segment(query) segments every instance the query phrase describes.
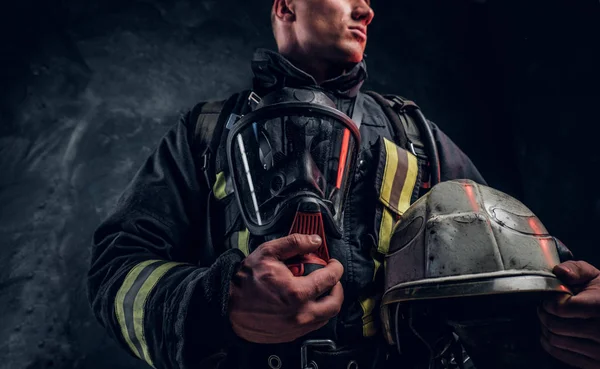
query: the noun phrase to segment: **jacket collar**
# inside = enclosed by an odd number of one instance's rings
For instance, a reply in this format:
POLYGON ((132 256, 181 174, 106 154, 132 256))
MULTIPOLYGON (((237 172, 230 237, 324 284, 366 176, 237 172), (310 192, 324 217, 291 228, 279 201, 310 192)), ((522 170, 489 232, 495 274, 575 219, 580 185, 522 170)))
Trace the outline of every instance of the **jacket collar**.
POLYGON ((310 87, 322 89, 333 93, 342 97, 355 97, 367 77, 367 71, 364 59, 358 63, 350 70, 341 75, 323 82, 319 86, 312 76, 294 65, 287 59, 277 52, 265 49, 258 49, 255 53, 252 62, 252 70, 254 74, 253 85, 254 90, 260 95, 264 95, 275 89, 284 87, 310 87))

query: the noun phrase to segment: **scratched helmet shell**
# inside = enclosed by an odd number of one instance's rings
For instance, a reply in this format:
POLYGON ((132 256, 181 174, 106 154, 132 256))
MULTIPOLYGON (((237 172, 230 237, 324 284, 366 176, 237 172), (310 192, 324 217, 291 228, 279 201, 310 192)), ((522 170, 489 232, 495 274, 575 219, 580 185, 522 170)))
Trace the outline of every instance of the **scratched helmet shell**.
MULTIPOLYGON (((439 183, 405 212, 393 230, 388 254, 384 261, 385 287, 381 305, 381 317, 388 343, 394 344, 398 335, 401 306, 412 305, 426 306, 430 302, 438 306, 454 301, 445 311, 469 310, 470 319, 475 315, 481 317, 505 302, 508 310, 525 300, 538 301, 541 295, 556 293, 571 293, 552 272, 553 267, 560 263, 560 257, 566 249, 557 239, 551 236, 537 217, 522 203, 509 195, 469 180, 458 180, 439 183)), ((484 319, 492 319, 488 313, 484 319)), ((515 314, 509 320, 515 320, 515 314)))

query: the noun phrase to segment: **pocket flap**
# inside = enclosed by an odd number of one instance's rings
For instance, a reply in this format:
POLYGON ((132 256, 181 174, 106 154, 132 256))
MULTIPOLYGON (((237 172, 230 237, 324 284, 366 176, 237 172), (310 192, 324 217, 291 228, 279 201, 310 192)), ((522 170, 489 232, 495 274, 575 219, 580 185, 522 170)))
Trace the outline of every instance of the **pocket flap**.
POLYGON ((383 138, 380 147, 380 154, 376 180, 376 185, 380 201, 388 207, 393 212, 398 215, 402 215, 409 207, 415 190, 419 170, 417 157, 408 151, 401 148, 387 138, 383 138))
POLYGON ((413 196, 418 189, 417 183, 419 172, 418 161, 416 156, 387 139, 382 137, 379 142, 379 160, 378 164, 375 184, 379 200, 382 204, 377 211, 376 222, 375 226, 378 232, 377 252, 384 255, 388 253, 393 227, 403 213, 410 207, 413 196))

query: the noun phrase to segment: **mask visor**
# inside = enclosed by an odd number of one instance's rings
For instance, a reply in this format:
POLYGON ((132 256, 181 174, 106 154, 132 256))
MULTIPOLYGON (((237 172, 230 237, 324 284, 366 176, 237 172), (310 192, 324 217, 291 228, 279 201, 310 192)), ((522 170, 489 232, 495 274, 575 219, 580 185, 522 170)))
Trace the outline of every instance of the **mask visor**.
POLYGON ((233 181, 244 218, 251 231, 256 234, 264 234, 274 229, 274 224, 283 214, 295 209, 291 200, 300 197, 309 197, 317 199, 329 214, 336 226, 340 227, 344 201, 347 193, 359 145, 359 136, 357 128, 349 118, 334 109, 300 109, 297 113, 292 109, 277 110, 265 108, 250 114, 239 122, 231 133, 228 143, 228 153, 233 181), (262 110, 268 111, 256 114, 262 110))

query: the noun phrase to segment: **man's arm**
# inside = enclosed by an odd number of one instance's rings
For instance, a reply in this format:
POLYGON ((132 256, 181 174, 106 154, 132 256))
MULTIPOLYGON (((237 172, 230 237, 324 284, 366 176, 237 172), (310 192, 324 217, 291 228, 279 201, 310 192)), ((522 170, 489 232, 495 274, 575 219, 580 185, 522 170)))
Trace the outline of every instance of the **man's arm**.
POLYGON ((126 189, 112 213, 94 233, 91 265, 88 275, 88 297, 95 316, 113 338, 131 353, 155 367, 168 368, 198 367, 202 361, 224 348, 234 334, 227 313, 230 279, 244 256, 239 250, 225 251, 210 267, 198 268, 200 249, 205 246, 201 237, 207 191, 206 185, 198 182, 190 144, 189 112, 164 136, 155 152, 149 157, 126 189))

